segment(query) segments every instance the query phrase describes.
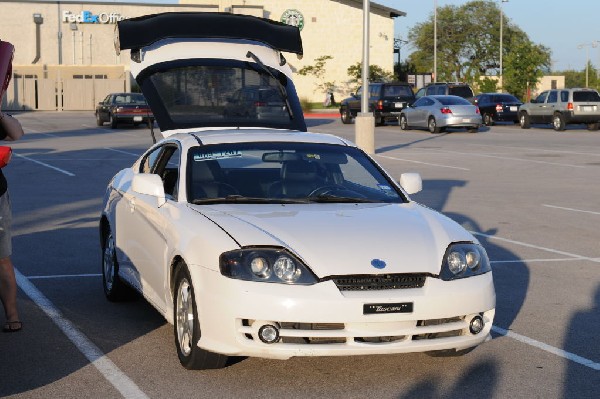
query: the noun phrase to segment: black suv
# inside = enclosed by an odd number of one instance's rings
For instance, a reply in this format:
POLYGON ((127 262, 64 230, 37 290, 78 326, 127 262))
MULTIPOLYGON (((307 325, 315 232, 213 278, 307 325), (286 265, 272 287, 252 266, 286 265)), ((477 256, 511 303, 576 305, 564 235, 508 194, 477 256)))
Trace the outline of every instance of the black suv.
POLYGON ((455 95, 466 99, 471 101, 474 96, 474 93, 472 89, 468 84, 464 83, 458 83, 439 82, 435 83, 432 83, 418 90, 415 96, 417 99, 423 96, 428 95, 455 95))
MULTIPOLYGON (((373 83, 369 84, 369 112, 373 112, 376 125, 383 125, 386 120, 397 120, 400 114, 401 110, 414 102, 415 97, 411 87, 408 83, 394 82, 387 83, 373 83)), ((345 99, 341 101, 340 106, 341 121, 345 124, 349 124, 361 109, 362 86, 356 94, 352 93, 351 97, 345 99)))

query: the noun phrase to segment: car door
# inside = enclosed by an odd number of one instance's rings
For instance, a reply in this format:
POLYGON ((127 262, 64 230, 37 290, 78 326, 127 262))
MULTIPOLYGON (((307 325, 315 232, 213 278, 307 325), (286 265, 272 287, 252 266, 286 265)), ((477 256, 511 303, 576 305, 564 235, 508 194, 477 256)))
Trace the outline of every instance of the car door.
POLYGON ((126 239, 121 243, 131 262, 132 267, 128 278, 134 279, 145 297, 159 309, 164 310, 169 299, 167 276, 168 271, 169 245, 175 236, 172 225, 169 221, 176 219, 179 214, 177 197, 179 182, 179 170, 181 162, 180 149, 176 142, 168 142, 154 150, 145 157, 141 165, 139 173, 150 173, 160 175, 165 189, 166 203, 158 205, 156 197, 149 195, 128 191, 125 198, 129 208, 128 212, 123 215, 120 225, 126 239))
POLYGON ((546 103, 547 96, 548 98, 549 91, 545 91, 538 95, 535 101, 531 102, 529 109, 529 115, 531 123, 536 123, 543 122, 544 118, 544 113, 547 106, 546 103))
POLYGON ((429 107, 434 104, 433 100, 427 97, 422 97, 414 103, 412 109, 411 118, 409 121, 409 125, 417 127, 427 127, 427 117, 429 113, 429 107))
POLYGON ((542 123, 551 123, 554 113, 557 108, 558 104, 558 90, 551 90, 548 94, 545 105, 542 109, 542 123))
POLYGON ((357 91, 357 93, 351 96, 348 100, 348 106, 353 116, 354 116, 358 115, 356 114, 361 111, 361 100, 363 93, 363 87, 360 87, 357 91))
POLYGON ((110 106, 112 95, 108 95, 98 106, 98 112, 101 121, 108 121, 108 115, 110 110, 110 106))

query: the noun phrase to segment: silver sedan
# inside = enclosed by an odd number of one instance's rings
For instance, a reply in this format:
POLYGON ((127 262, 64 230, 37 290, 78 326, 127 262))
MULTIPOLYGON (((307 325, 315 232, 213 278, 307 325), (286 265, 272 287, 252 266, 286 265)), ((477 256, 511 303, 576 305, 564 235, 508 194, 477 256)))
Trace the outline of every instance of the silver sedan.
POLYGON ((472 104, 464 98, 452 95, 433 95, 421 97, 410 106, 404 109, 399 118, 399 125, 402 130, 407 130, 411 128, 426 128, 432 133, 439 133, 444 131, 449 127, 466 127, 469 132, 477 132, 482 123, 482 119, 478 107, 472 104))

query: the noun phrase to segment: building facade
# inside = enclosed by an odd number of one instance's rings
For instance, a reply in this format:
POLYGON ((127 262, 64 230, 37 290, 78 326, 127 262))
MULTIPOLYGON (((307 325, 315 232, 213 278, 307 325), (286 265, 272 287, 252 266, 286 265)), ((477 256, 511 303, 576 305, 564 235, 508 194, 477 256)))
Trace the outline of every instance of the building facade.
MULTIPOLYGON (((129 72, 129 52, 115 53, 114 42, 116 22, 121 19, 165 12, 193 11, 198 12, 224 12, 253 15, 296 25, 301 29, 304 51, 302 59, 291 54, 286 57, 294 72, 315 63, 318 58, 328 56, 322 77, 295 75, 295 81, 299 96, 310 101, 323 101, 326 93, 317 87, 324 82, 332 82, 335 97, 340 98, 357 89, 347 72, 348 68, 362 60, 362 0, 181 0, 179 4, 167 4, 112 2, 4 0, 0 17, 0 40, 11 42, 15 47, 13 66, 14 78, 2 103, 4 109, 75 110, 91 109, 110 92, 130 90, 132 85, 129 72)), ((370 64, 379 66, 388 71, 393 72, 394 19, 405 14, 400 11, 371 2, 370 25, 370 64)))

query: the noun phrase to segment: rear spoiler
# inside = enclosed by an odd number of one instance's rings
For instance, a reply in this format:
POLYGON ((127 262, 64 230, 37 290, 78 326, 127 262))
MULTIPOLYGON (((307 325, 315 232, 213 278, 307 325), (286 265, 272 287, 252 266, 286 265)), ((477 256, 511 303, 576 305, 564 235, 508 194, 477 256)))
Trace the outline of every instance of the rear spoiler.
POLYGON ((117 21, 115 47, 117 54, 122 50, 129 49, 133 52, 163 39, 175 38, 232 39, 251 40, 261 42, 279 51, 295 53, 301 56, 303 51, 299 28, 272 20, 245 15, 225 13, 203 12, 167 12, 117 21))

